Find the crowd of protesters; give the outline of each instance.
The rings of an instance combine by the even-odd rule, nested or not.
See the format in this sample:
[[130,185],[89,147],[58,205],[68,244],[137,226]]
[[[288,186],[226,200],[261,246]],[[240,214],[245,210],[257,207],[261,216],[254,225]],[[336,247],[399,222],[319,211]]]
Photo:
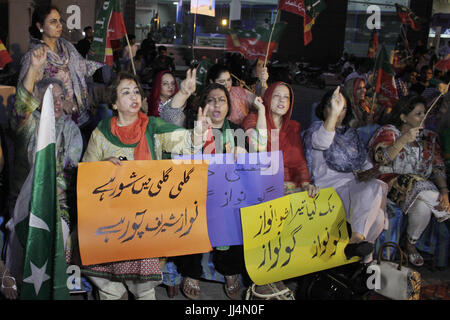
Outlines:
[[[292,118],[294,103],[293,83],[273,80],[262,60],[248,61],[241,67],[250,69],[249,76],[236,81],[232,67],[219,61],[209,68],[205,82],[201,87],[197,83],[197,69],[189,67],[183,80],[177,77],[174,60],[164,46],[157,47],[150,34],[138,47],[134,35],[129,35],[130,44],[117,50],[113,68],[86,59],[92,39],[92,27],[85,28],[86,37],[75,46],[63,38],[60,12],[55,6],[36,7],[33,16],[30,47],[23,59],[17,85],[16,102],[10,115],[8,131],[14,148],[14,168],[5,167],[5,153],[1,152],[0,169],[11,171],[1,173],[10,177],[6,213],[8,241],[5,264],[0,260],[1,293],[8,299],[18,299],[22,282],[23,242],[14,230],[14,214],[27,215],[31,192],[31,182],[43,94],[49,85],[53,85],[57,143],[57,184],[67,264],[75,263],[73,253],[76,242],[74,230],[76,167],[80,161],[110,161],[118,166],[124,157],[129,160],[162,160],[164,152],[201,150],[206,153],[244,153],[254,150],[258,152],[279,150],[283,152],[285,194],[304,191],[312,198],[323,188],[334,187],[343,202],[350,231],[345,253],[348,259],[357,255],[365,265],[373,260],[375,242],[387,225],[386,201],[390,200],[401,209],[407,220],[407,227],[402,238],[402,245],[413,265],[420,268],[425,262],[415,245],[433,217],[440,223],[448,224],[450,213],[448,190],[450,163],[450,115],[448,87],[450,73],[433,68],[438,58],[448,57],[448,48],[442,57],[422,46],[417,46],[412,55],[394,66],[394,86],[398,99],[390,106],[385,97],[375,91],[376,75],[373,71],[373,61],[368,58],[343,57],[341,75],[343,80],[341,85],[326,92],[315,108],[316,120],[308,129]],[[99,292],[100,299],[124,299],[130,291],[136,299],[155,299],[155,287],[162,282],[162,261],[156,258],[81,266],[84,274]],[[212,253],[215,269],[225,276],[224,290],[230,299],[242,299],[240,275],[246,275],[242,246],[215,247]],[[189,299],[198,299],[201,291],[201,254],[177,257],[173,260],[183,278],[182,290]],[[294,294],[281,282],[260,286],[252,285],[253,297],[261,299],[294,299]],[[226,130],[240,128],[251,132],[245,145],[240,146]],[[373,128],[369,137],[362,139],[359,128]],[[215,141],[212,129],[222,132],[222,145]],[[279,146],[271,145],[274,130],[278,132]],[[111,107],[105,114],[100,112],[102,103]],[[2,131],[2,148],[6,146]],[[147,143],[148,134],[153,142]]]

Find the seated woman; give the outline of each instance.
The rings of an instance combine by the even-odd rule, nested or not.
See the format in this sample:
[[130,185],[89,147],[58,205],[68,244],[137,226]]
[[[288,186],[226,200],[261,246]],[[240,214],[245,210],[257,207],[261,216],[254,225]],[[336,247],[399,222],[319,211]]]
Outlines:
[[348,126],[352,113],[347,112],[348,98],[343,95],[338,87],[335,91],[330,90],[325,94],[316,110],[317,117],[322,120],[313,123],[304,135],[304,143],[306,160],[311,174],[311,179],[314,184],[321,188],[333,187],[342,200],[348,222],[351,226],[351,236],[349,242],[344,251],[348,259],[358,255],[366,263],[371,261],[375,241],[386,226],[387,220],[385,207],[386,203],[387,185],[382,181],[370,178],[378,172],[372,165],[368,158],[366,149],[356,130]]
[[366,96],[366,83],[364,79],[360,78],[354,78],[345,82],[344,90],[349,100],[348,107],[350,107],[350,113],[352,114],[352,118],[349,125],[354,128],[362,127],[373,123],[377,123],[383,115],[383,110],[382,106],[375,101]]
[[295,190],[307,190],[311,196],[316,194],[318,189],[310,183],[310,177],[304,155],[301,137],[301,125],[296,121],[290,119],[293,111],[294,101],[293,89],[288,84],[281,82],[275,82],[266,90],[262,104],[259,97],[255,101],[255,106],[257,107],[258,113],[251,112],[245,119],[242,125],[245,131],[251,129],[250,148],[260,152],[281,150],[283,153],[284,171],[285,187],[285,193],[291,193]]
[[10,193],[10,212],[15,214],[6,227],[13,233],[8,242],[7,266],[16,279],[22,279],[23,261],[21,257],[27,239],[15,238],[15,225],[29,216],[29,207],[31,199],[32,171],[37,145],[37,136],[40,120],[40,105],[47,87],[53,85],[52,93],[54,102],[56,149],[56,180],[57,184],[59,208],[61,212],[64,242],[67,262],[69,262],[71,255],[70,226],[71,216],[70,212],[74,204],[70,200],[75,198],[75,190],[76,168],[81,157],[83,144],[80,130],[76,124],[72,121],[71,116],[65,113],[65,108],[71,108],[71,104],[67,104],[63,82],[55,78],[46,78],[36,83],[38,73],[46,62],[48,48],[40,47],[33,50],[30,55],[30,63],[28,71],[25,75],[23,82],[19,83],[17,90],[15,107],[10,117],[10,124],[13,131],[14,151],[14,168],[13,174],[14,178],[11,182]]
[[[207,154],[224,153],[246,153],[247,146],[239,146],[238,141],[231,131],[239,129],[240,127],[227,119],[231,108],[231,104],[229,94],[225,87],[219,84],[210,84],[203,92],[199,102],[199,106],[203,107],[207,117],[211,120],[211,126],[212,130],[208,130],[207,140],[202,151]],[[235,245],[235,246],[215,248],[213,254],[213,262],[216,270],[220,273],[225,276],[225,291],[228,297],[232,299],[238,299],[240,292],[240,285],[239,274],[245,272],[243,250],[242,245]],[[199,254],[180,256],[173,258],[179,273],[184,277],[182,288],[183,293],[190,299],[198,299],[200,295],[200,287],[199,283],[202,273],[201,260],[203,255]],[[217,134],[222,135],[222,145],[214,139]],[[188,128],[192,127],[194,118],[188,117]],[[200,113],[202,108],[198,108]],[[214,130],[216,134],[212,134]]]
[[[196,150],[200,150],[206,138],[209,121],[200,108],[197,118],[196,127],[192,130],[187,130],[168,123],[156,117],[147,117],[144,113],[140,112],[142,104],[142,90],[139,82],[133,74],[120,73],[110,87],[110,95],[114,116],[101,121],[92,134],[83,161],[103,161],[108,160],[117,165],[121,163],[120,159],[137,160],[161,160],[163,152],[179,154],[190,154]],[[155,299],[155,288],[162,280],[160,263],[158,259],[142,259],[83,266],[83,271],[99,290],[101,299],[119,299],[127,295],[127,289],[131,291],[137,300]]]
[[[228,119],[234,123],[240,125],[249,112],[254,102],[256,97],[254,94],[247,90],[238,86],[232,86],[232,82],[231,75],[230,71],[224,66],[220,64],[216,64],[209,69],[207,77],[209,83],[217,83],[225,86],[229,93],[231,101],[231,110]],[[268,74],[263,72],[261,75],[261,82],[263,82],[262,87],[266,87],[267,75]]]
[[406,249],[410,262],[416,266],[422,266],[425,261],[417,250],[415,245],[430,221],[431,214],[434,214],[438,221],[442,222],[450,217],[449,201],[444,162],[438,142],[437,134],[426,129],[420,135],[422,123],[425,115],[425,107],[426,101],[422,96],[410,95],[399,100],[390,119],[390,123],[378,129],[369,142],[369,147],[374,161],[380,165],[381,179],[389,185],[388,198],[397,204],[408,217],[408,224],[406,232]]
[[[301,137],[301,128],[298,122],[290,119],[292,114],[294,96],[292,88],[288,84],[281,82],[277,82],[269,86],[265,92],[262,105],[260,97],[255,100],[255,105],[258,109],[258,113],[250,113],[244,120],[242,124],[245,130],[252,130],[250,133],[250,148],[260,152],[281,150],[283,153],[285,194],[301,191],[308,191],[309,196],[314,197],[317,193],[319,189],[310,183],[310,177],[304,155]],[[292,299],[292,295],[282,281],[266,285],[253,287],[253,293],[256,298]]]

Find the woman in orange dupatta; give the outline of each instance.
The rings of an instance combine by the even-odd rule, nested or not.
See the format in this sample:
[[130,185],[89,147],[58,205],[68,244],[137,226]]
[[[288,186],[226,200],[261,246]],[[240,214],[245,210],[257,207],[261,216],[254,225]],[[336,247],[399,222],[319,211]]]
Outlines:
[[[209,123],[206,113],[199,110],[196,127],[192,130],[187,130],[166,122],[156,117],[148,117],[141,111],[142,103],[142,90],[136,77],[130,74],[121,73],[111,86],[110,96],[115,116],[101,121],[91,136],[83,161],[103,161],[108,160],[119,166],[123,160],[157,160],[162,159],[162,152],[189,154],[201,149],[205,141]],[[122,299],[126,297],[129,290],[137,300],[155,300],[155,287],[161,283],[162,277],[160,262],[157,258],[147,259],[131,260],[83,266],[83,272],[99,290],[100,299],[109,300]],[[194,145],[192,141],[201,141],[201,145]],[[194,139],[194,135],[199,137],[201,139]]]

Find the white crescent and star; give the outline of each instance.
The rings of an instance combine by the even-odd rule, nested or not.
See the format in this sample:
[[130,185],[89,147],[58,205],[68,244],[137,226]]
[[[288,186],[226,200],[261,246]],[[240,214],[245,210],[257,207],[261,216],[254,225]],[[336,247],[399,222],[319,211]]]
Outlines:
[[49,276],[45,273],[48,261],[48,259],[41,268],[39,268],[30,261],[31,272],[31,276],[28,277],[23,280],[23,282],[33,284],[35,289],[36,295],[38,295],[42,285],[44,282],[50,279],[50,276]]

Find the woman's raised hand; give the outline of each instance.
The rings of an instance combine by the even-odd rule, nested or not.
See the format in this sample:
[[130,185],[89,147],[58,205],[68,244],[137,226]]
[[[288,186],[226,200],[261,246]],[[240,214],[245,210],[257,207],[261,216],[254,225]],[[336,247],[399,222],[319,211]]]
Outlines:
[[344,96],[340,93],[340,86],[338,86],[333,93],[332,97],[331,98],[331,111],[333,114],[337,116],[338,115],[341,113],[345,106],[345,100]]
[[30,68],[33,68],[35,71],[40,70],[47,60],[47,57],[48,47],[44,45],[45,46],[41,46],[34,50],[31,54]]
[[268,72],[267,67],[263,67],[259,76],[259,79],[261,83],[266,83],[269,77],[269,76]]
[[197,120],[195,124],[194,133],[197,137],[198,136],[204,137],[206,132],[211,126],[212,125],[210,117],[208,115],[209,110],[211,107],[210,103],[209,105],[208,103],[203,110],[201,107],[198,109]]
[[254,105],[258,111],[262,111],[265,110],[265,107],[263,103],[263,99],[260,97],[256,97],[254,101]]
[[186,78],[181,82],[180,87],[180,91],[184,94],[189,96],[193,94],[196,90],[196,78],[197,68],[195,69],[188,69],[186,73]]
[[421,127],[414,127],[416,128],[412,128],[403,133],[400,138],[404,139],[404,142],[408,143],[416,141],[420,133]]

